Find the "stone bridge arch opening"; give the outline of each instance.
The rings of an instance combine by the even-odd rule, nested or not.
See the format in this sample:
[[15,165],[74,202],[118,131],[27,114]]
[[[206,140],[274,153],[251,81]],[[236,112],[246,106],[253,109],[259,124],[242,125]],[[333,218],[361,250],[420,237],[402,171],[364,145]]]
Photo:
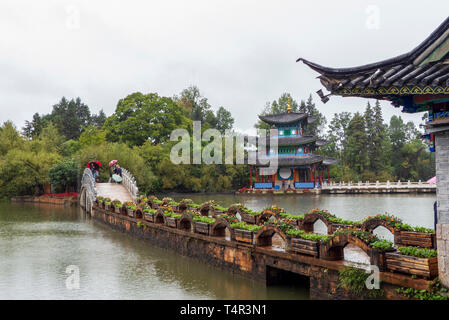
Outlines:
[[256,233],[256,246],[270,247],[275,250],[285,250],[287,242],[286,235],[282,231],[277,228],[273,226],[266,225]]
[[229,224],[226,220],[222,218],[219,218],[212,224],[211,229],[211,234],[212,236],[224,238],[225,240],[230,241],[232,240],[232,229]]
[[382,239],[388,240],[392,242],[395,242],[395,238],[396,232],[395,228],[387,223],[385,220],[377,218],[373,218],[368,220],[363,223],[361,229],[364,231],[370,232]]
[[[349,233],[339,234],[328,241],[320,245],[320,258],[327,260],[343,260],[365,264],[376,265],[380,267],[383,265],[382,257],[380,257],[380,252],[374,250],[367,244],[363,241]],[[350,261],[352,260],[359,260],[357,261]]]
[[202,216],[206,216],[207,217],[211,215],[213,211],[212,207],[209,203],[205,203],[200,207],[199,211]]
[[191,232],[193,227],[193,221],[192,217],[188,214],[183,214],[180,219],[179,224],[179,229],[183,230],[184,231]]
[[266,210],[262,212],[258,219],[259,224],[263,224],[268,221],[271,220],[273,220],[277,218],[275,214],[272,211]]
[[315,213],[313,213],[305,215],[304,219],[302,223],[303,228],[306,232],[310,232],[322,234],[329,234],[330,226],[331,228],[331,223],[323,216],[319,214]]
[[155,223],[158,224],[165,224],[165,217],[162,211],[160,210],[158,210],[155,215],[154,220]]

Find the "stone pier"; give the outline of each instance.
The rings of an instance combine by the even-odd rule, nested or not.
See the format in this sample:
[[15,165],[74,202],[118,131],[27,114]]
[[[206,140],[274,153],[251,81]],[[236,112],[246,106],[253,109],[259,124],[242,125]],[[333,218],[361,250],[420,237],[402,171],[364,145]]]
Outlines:
[[449,131],[435,133],[436,155],[436,165],[437,187],[436,196],[437,194],[437,202],[438,222],[436,231],[438,255],[439,277],[442,283],[447,287],[449,287]]

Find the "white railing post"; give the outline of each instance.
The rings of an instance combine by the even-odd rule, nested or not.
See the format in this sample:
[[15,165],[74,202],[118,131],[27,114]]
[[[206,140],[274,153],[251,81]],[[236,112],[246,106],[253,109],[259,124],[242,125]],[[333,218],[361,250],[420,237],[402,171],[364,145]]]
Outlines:
[[136,181],[133,175],[127,170],[123,168],[122,170],[123,184],[130,194],[134,201],[135,199],[136,201],[138,194],[138,189]]
[[92,206],[97,196],[97,191],[95,185],[95,181],[92,172],[89,168],[85,168],[81,181],[82,188],[83,186],[85,190],[86,201],[84,207],[85,205],[85,210],[90,213],[91,211]]

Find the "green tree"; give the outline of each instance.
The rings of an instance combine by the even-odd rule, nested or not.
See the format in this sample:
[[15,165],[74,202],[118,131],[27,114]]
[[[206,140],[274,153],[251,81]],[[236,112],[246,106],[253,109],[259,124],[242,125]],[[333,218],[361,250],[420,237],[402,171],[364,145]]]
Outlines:
[[340,113],[336,113],[332,119],[329,125],[327,135],[325,139],[329,141],[330,143],[322,148],[325,153],[324,154],[331,157],[342,158],[343,150],[344,145],[343,144],[346,136],[346,132],[351,118],[351,113],[347,112],[342,112]]
[[368,157],[367,148],[367,135],[366,135],[364,118],[359,112],[355,113],[348,126],[347,131],[347,137],[344,143],[345,155],[345,163],[351,168],[358,174],[360,174],[367,169],[369,161]]
[[233,127],[234,123],[234,119],[232,116],[231,112],[230,112],[223,107],[220,107],[217,112],[216,118],[217,122],[215,128],[221,132],[223,135],[225,132],[225,130],[231,130]]
[[[266,103],[261,115],[265,115],[283,113],[287,112],[288,105],[288,101],[290,100],[291,110],[293,112],[298,112],[299,106],[298,102],[294,99],[292,97],[290,93],[283,93],[278,99],[271,102]],[[259,119],[257,123],[255,124],[255,128],[260,129],[264,129],[268,130],[272,127]]]
[[77,163],[74,159],[66,159],[60,162],[59,162],[54,165],[49,169],[49,173],[50,183],[56,187],[57,192],[68,192],[76,190],[77,181],[79,172],[79,167]]
[[11,197],[17,195],[26,195],[33,194],[37,195],[43,192],[43,185],[49,183],[49,169],[61,159],[58,154],[41,150],[37,151],[31,151],[29,147],[25,149],[11,149],[0,163],[0,175],[3,177],[0,180],[0,196]]
[[151,141],[154,145],[168,140],[173,129],[188,129],[192,126],[190,120],[186,118],[182,111],[177,105],[173,99],[166,97],[161,97],[154,93],[144,94],[137,92],[119,100],[115,112],[105,121],[106,136],[108,141],[116,142],[121,141],[133,146],[138,146],[142,145],[147,141]]
[[106,142],[106,131],[102,129],[104,128],[93,126],[88,126],[80,136],[78,141],[81,147],[89,146],[94,145],[100,145]]
[[25,141],[20,135],[13,123],[10,121],[5,121],[0,128],[0,159],[4,155],[9,151],[16,148],[22,148],[25,143]]
[[312,99],[312,95],[310,95],[306,102],[302,101],[299,107],[299,112],[305,113],[311,117],[315,117],[316,119],[314,122],[310,123],[303,129],[304,135],[310,135],[314,136],[323,137],[324,133],[323,131],[326,125],[327,121],[324,115],[320,113]]
[[82,103],[80,98],[78,97],[75,99],[67,100],[64,96],[60,102],[54,105],[52,112],[50,116],[50,119],[58,129],[60,133],[64,135],[66,140],[73,139],[78,139],[83,131],[85,127],[89,125],[91,121],[91,116],[89,108],[86,104]]
[[22,130],[22,134],[29,139],[31,139],[36,136],[37,136],[41,133],[43,126],[42,120],[39,114],[40,113],[34,113],[32,121],[25,121],[25,125]]
[[93,126],[98,127],[102,127],[104,124],[107,118],[105,113],[104,112],[102,108],[97,115],[92,115],[90,123]]

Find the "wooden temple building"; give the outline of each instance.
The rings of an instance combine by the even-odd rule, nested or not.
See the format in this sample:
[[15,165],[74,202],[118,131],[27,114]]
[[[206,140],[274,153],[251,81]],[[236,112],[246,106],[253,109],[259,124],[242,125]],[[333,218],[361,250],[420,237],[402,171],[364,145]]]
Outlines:
[[[328,96],[335,95],[346,97],[358,97],[371,98],[390,101],[393,106],[402,108],[402,111],[407,113],[428,112],[428,118],[425,126],[430,145],[430,150],[436,152],[437,196],[437,225],[436,232],[438,252],[439,277],[444,285],[449,287],[449,17],[431,35],[410,52],[382,61],[356,67],[344,68],[336,68],[326,67],[302,58],[297,59],[319,73],[320,82],[331,93],[324,95],[321,89],[317,92],[324,103],[330,100]],[[420,27],[416,23],[415,28]]]
[[316,121],[316,117],[310,116],[304,113],[292,112],[289,100],[287,112],[283,113],[267,115],[259,115],[259,118],[273,129],[277,129],[277,139],[278,141],[277,150],[274,151],[268,140],[264,152],[267,160],[277,157],[277,168],[267,173],[268,170],[261,169],[266,166],[266,161],[257,162],[254,166],[250,167],[250,184],[252,189],[267,189],[276,190],[299,189],[310,189],[319,188],[329,180],[329,165],[338,161],[332,158],[328,158],[312,153],[318,148],[328,143],[328,142],[317,137],[303,134],[307,125]]

